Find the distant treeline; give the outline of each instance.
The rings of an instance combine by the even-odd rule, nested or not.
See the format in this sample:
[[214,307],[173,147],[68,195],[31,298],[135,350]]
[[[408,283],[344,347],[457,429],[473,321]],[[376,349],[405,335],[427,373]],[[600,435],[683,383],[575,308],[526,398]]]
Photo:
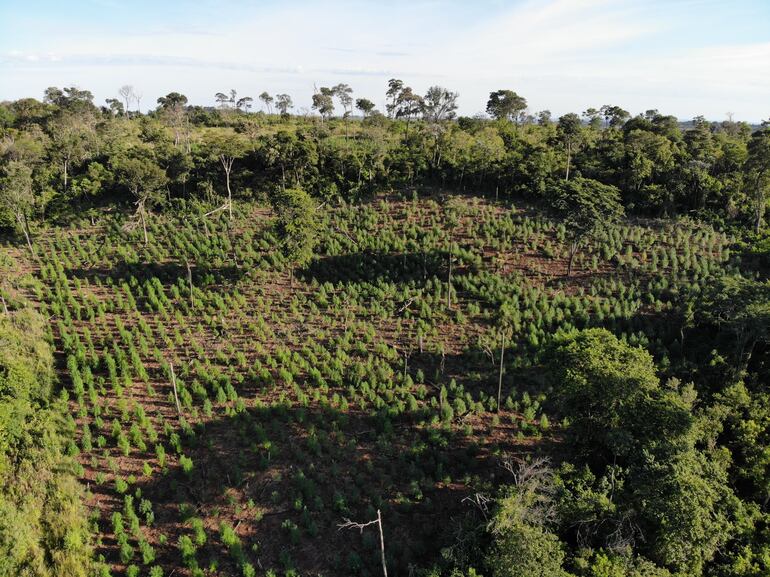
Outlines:
[[[48,88],[42,101],[29,98],[0,104],[0,171],[16,184],[5,186],[5,220],[26,228],[30,219],[66,213],[72,205],[118,199],[135,202],[143,194],[147,210],[172,197],[233,198],[256,196],[278,187],[302,188],[321,198],[351,200],[378,189],[429,185],[459,191],[547,200],[549,190],[577,176],[619,189],[626,213],[655,216],[694,215],[722,225],[761,229],[770,187],[770,126],[754,129],[746,122],[710,122],[698,116],[684,128],[677,118],[651,110],[634,117],[618,106],[605,106],[552,119],[548,111],[528,115],[526,100],[511,90],[491,92],[487,107],[488,117],[456,117],[458,93],[434,86],[422,97],[398,80],[390,80],[385,115],[368,98],[353,99],[349,85],[318,89],[311,106],[319,115],[294,114],[291,96],[263,94],[259,97],[270,113],[251,113],[252,98],[217,93],[218,109],[189,106],[185,96],[175,91],[160,99],[150,113],[126,112],[135,100],[130,86],[120,89],[125,101],[108,98],[106,106],[97,107],[89,90]],[[364,120],[352,118],[354,103]],[[342,107],[342,116],[334,116],[336,101]]]

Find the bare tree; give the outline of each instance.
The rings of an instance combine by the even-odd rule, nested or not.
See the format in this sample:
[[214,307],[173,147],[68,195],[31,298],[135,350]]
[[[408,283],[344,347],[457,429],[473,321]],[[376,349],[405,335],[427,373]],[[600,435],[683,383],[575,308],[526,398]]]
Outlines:
[[554,497],[556,489],[554,483],[554,476],[549,457],[538,457],[528,461],[508,455],[503,455],[501,466],[512,475],[518,497],[526,506],[521,520],[536,525],[543,525],[551,522],[556,518],[557,509]]
[[225,173],[225,181],[228,198],[228,202],[208,214],[227,209],[229,213],[230,221],[233,217],[232,204],[231,173],[235,160],[242,157],[246,153],[247,147],[247,142],[240,134],[214,133],[207,135],[205,144],[208,149],[211,156],[217,158],[221,164]]
[[136,98],[135,95],[134,89],[132,85],[122,85],[118,91],[119,95],[125,103],[125,110],[128,115],[130,109],[130,105],[132,101]]
[[504,330],[501,333],[500,362],[499,367],[498,390],[497,397],[497,401],[496,412],[499,413],[501,404],[502,384],[503,377],[504,371],[504,356],[506,340],[506,334]]
[[358,529],[361,533],[367,527],[373,525],[377,525],[379,530],[381,555],[381,559],[384,577],[387,577],[387,569],[385,551],[384,539],[382,522],[380,509],[377,509],[377,519],[363,523],[354,522],[349,519],[344,519],[344,523],[338,525],[338,530],[349,529]]

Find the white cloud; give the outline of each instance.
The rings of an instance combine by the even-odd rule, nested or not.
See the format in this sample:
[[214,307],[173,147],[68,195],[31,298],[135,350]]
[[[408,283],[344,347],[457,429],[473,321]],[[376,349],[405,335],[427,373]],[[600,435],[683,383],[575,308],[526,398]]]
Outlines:
[[[701,114],[720,119],[728,108],[738,117],[757,120],[770,114],[764,107],[770,88],[770,38],[767,43],[661,50],[658,43],[669,22],[645,3],[628,0],[529,0],[509,7],[493,9],[488,17],[475,16],[466,23],[440,2],[422,1],[411,3],[325,2],[285,3],[259,9],[230,6],[221,18],[212,17],[206,26],[171,22],[152,22],[123,34],[98,28],[73,32],[65,28],[28,41],[29,46],[0,56],[0,97],[40,96],[45,86],[77,84],[92,89],[99,98],[112,96],[120,85],[131,82],[145,93],[147,103],[171,90],[182,90],[196,103],[212,104],[213,93],[233,86],[243,94],[257,94],[263,90],[292,93],[297,106],[308,106],[313,86],[348,81],[359,96],[367,96],[382,106],[387,78],[398,76],[421,92],[435,82],[461,92],[461,112],[468,114],[483,110],[489,91],[509,87],[527,97],[533,109],[549,108],[557,114],[607,103],[620,104],[635,113],[651,108],[683,116]],[[216,16],[217,4],[204,5]]]

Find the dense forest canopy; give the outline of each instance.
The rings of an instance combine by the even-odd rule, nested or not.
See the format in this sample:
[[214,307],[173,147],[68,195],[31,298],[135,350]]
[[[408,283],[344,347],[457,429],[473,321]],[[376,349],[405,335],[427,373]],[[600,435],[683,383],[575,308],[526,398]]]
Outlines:
[[685,123],[652,109],[635,116],[613,104],[553,118],[548,110],[532,114],[526,98],[507,88],[490,92],[485,117],[457,117],[458,92],[434,85],[423,95],[397,78],[385,88],[385,111],[344,83],[318,89],[302,114],[288,94],[249,96],[230,90],[214,94],[215,107],[192,106],[184,94],[172,91],[143,113],[130,85],[99,107],[88,90],[50,87],[43,96],[0,104],[0,576],[376,575],[566,577],[759,577],[770,573],[770,239],[765,215],[770,197],[770,126],[696,118]]

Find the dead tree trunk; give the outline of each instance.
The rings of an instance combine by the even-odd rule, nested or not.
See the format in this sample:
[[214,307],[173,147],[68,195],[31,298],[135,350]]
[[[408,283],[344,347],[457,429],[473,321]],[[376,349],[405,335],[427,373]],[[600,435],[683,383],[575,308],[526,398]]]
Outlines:
[[20,213],[17,215],[17,219],[24,233],[27,244],[29,250],[31,255],[34,256],[34,250],[31,241],[28,224],[25,214]]
[[498,388],[497,401],[496,412],[499,413],[501,404],[502,383],[504,368],[504,361],[505,339],[505,333],[501,333],[501,343],[500,360],[499,371]]
[[452,260],[451,245],[448,254],[448,266],[447,289],[447,309],[451,309],[451,297],[452,265]]
[[181,409],[178,396],[176,381],[174,369],[171,361],[169,364],[171,376],[173,390],[175,401],[176,408],[178,415],[181,415]]
[[362,532],[365,527],[377,524],[379,531],[381,556],[381,560],[384,577],[387,577],[387,570],[383,528],[381,514],[381,512],[378,508],[377,513],[377,519],[364,523],[357,523],[346,518],[344,523],[338,525],[339,530],[355,528]]
[[567,275],[569,277],[571,276],[573,268],[574,260],[577,252],[578,246],[577,242],[573,242],[571,245],[569,255]]
[[192,277],[192,272],[190,264],[188,259],[186,257],[185,262],[187,270],[188,280],[190,295],[190,300],[191,306],[193,309],[195,305],[194,301],[194,297]]
[[140,210],[140,217],[143,230],[144,240],[145,247],[146,246],[148,245],[148,235],[146,225],[146,220],[144,207],[145,206],[141,205]]
[[232,202],[232,194],[230,182],[231,171],[235,158],[231,156],[221,155],[220,160],[222,164],[225,171],[226,177],[226,185],[228,197],[228,205],[229,217],[231,221],[233,219]]

